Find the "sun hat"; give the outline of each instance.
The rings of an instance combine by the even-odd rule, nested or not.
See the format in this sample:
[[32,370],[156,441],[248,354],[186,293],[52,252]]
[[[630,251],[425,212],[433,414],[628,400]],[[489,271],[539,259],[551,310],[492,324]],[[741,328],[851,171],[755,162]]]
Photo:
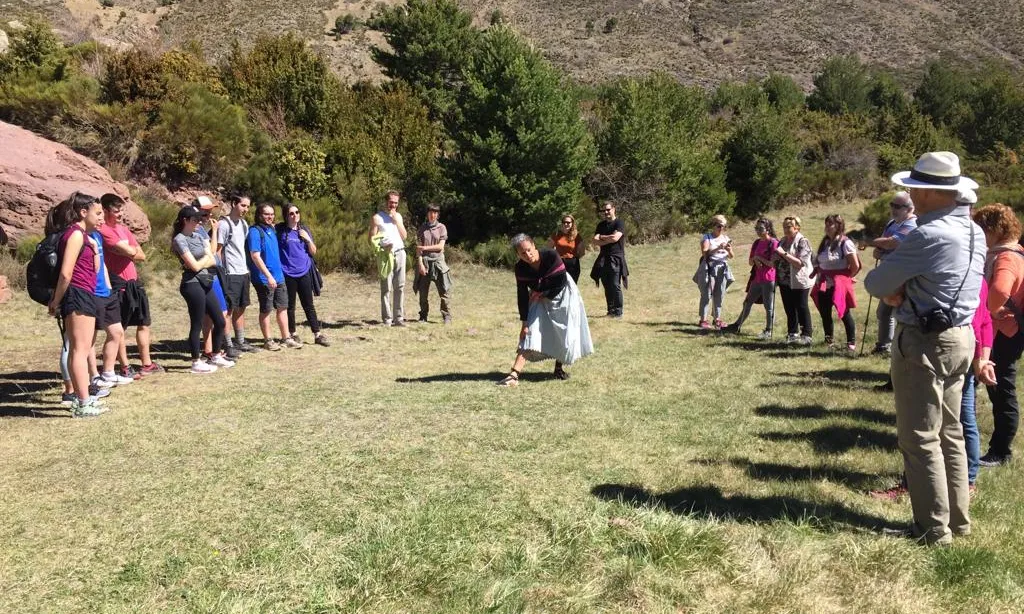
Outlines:
[[190,205],[196,208],[205,211],[214,209],[216,205],[212,201],[208,196],[202,195],[197,197]]
[[964,188],[976,189],[980,186],[974,181],[961,175],[960,161],[957,155],[950,152],[929,152],[920,156],[912,170],[899,172],[891,176],[891,181],[896,184],[907,188],[930,189],[950,191],[958,191]]
[[959,191],[955,200],[956,204],[972,206],[977,203],[978,199],[976,192],[973,189],[965,188]]

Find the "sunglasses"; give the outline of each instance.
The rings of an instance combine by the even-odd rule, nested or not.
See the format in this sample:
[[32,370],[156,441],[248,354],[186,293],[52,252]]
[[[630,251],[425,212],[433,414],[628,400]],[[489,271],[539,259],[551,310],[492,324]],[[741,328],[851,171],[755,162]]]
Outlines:
[[289,211],[289,215],[299,215],[300,213],[300,211],[296,209],[294,210]]
[[573,223],[572,220],[564,220],[563,219],[562,224],[570,225]]
[[605,209],[601,212],[606,213],[610,213],[614,210],[612,209]]

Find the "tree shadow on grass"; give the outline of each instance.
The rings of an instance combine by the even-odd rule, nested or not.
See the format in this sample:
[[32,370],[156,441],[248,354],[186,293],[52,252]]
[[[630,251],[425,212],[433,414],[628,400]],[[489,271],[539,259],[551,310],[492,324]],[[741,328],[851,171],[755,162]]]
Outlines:
[[873,387],[878,384],[884,383],[888,378],[887,374],[874,371],[847,369],[842,368],[827,370],[798,372],[794,373],[784,372],[778,373],[779,377],[792,379],[802,383],[829,384],[842,384],[848,387]]
[[894,452],[897,448],[897,438],[894,433],[861,427],[830,426],[804,432],[768,432],[759,434],[760,438],[767,441],[781,442],[805,441],[810,442],[817,454],[840,454],[855,448],[860,449],[876,448]]
[[697,459],[694,463],[711,466],[729,465],[744,471],[752,479],[767,482],[816,482],[827,481],[841,484],[855,491],[864,491],[897,476],[893,474],[882,474],[861,472],[833,466],[819,464],[811,466],[790,465],[779,463],[754,462],[743,458],[732,458],[727,460],[705,459]]
[[379,325],[380,320],[370,320],[364,319],[360,320],[350,319],[341,319],[333,322],[321,321],[321,327],[325,329],[363,328],[371,327]]
[[[32,371],[24,371],[7,374],[0,374],[0,417],[36,417],[40,418],[59,417],[68,417],[68,413],[57,404],[60,398],[59,394],[61,382],[60,377],[56,372]],[[50,395],[43,394],[50,391]]]
[[739,494],[730,496],[723,495],[719,488],[712,486],[703,486],[683,488],[663,493],[654,493],[639,486],[620,484],[601,484],[591,489],[591,495],[606,501],[618,501],[632,506],[659,508],[678,514],[707,519],[728,518],[740,523],[753,524],[769,524],[780,520],[808,524],[821,531],[828,532],[855,529],[876,531],[887,528],[896,528],[891,522],[881,517],[860,512],[836,502],[818,503],[789,496],[779,495],[760,497]]
[[734,338],[727,338],[718,344],[725,346],[746,351],[750,351],[763,352],[777,349],[784,346],[783,342],[773,341],[746,341]]
[[655,332],[670,333],[680,333],[694,336],[707,337],[719,336],[720,332],[713,329],[702,329],[699,325],[691,323],[686,323],[679,321],[658,322],[654,321],[646,322],[632,322],[630,323],[637,326],[656,327],[663,327]]
[[896,418],[893,413],[871,408],[858,408],[831,410],[819,405],[809,405],[794,407],[786,407],[773,404],[755,408],[754,412],[757,416],[796,419],[812,419],[845,418],[889,426],[895,426]]
[[[413,378],[401,377],[395,379],[396,383],[429,383],[478,382],[485,382],[496,383],[508,375],[508,371],[492,371],[490,372],[462,372],[438,374]],[[556,379],[551,372],[525,372],[520,374],[520,381],[537,382],[547,381]]]
[[187,339],[183,340],[166,340],[152,344],[150,353],[151,359],[158,362],[172,360],[191,361],[191,350]]

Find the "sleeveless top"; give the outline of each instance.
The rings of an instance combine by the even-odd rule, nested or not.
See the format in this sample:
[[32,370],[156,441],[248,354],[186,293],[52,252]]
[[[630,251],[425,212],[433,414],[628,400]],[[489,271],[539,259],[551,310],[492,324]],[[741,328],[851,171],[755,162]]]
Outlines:
[[393,218],[387,213],[378,211],[377,215],[381,218],[382,222],[380,227],[385,237],[385,242],[391,246],[392,252],[397,252],[404,248],[404,243],[399,232],[396,224]]
[[82,228],[76,224],[71,224],[64,232],[60,240],[60,262],[62,263],[68,240],[76,232],[82,232],[83,247],[76,259],[71,278],[70,286],[95,294],[96,289],[97,273],[95,266],[96,251],[88,236]]

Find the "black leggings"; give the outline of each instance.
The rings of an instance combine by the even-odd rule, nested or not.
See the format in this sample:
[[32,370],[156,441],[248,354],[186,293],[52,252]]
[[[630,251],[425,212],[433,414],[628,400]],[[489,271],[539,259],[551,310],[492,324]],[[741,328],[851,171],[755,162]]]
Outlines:
[[808,302],[810,289],[794,289],[784,284],[779,286],[780,293],[787,320],[787,333],[794,336],[799,332],[802,336],[812,337],[813,327]]
[[[834,304],[834,287],[818,293],[818,310],[822,320],[822,326],[825,338],[831,341],[834,337],[832,312]],[[846,311],[842,319],[848,344],[855,344],[856,332],[854,319],[851,310],[848,305]]]
[[294,333],[296,329],[295,311],[297,293],[308,323],[314,335],[318,334],[321,328],[314,305],[311,272],[303,276],[295,277],[285,276],[285,280],[288,297],[288,307],[287,312],[289,333]]
[[225,339],[225,322],[218,299],[212,288],[204,290],[199,282],[189,282],[180,284],[179,291],[186,302],[190,320],[189,345],[193,362],[201,357],[202,341],[202,328],[204,315],[209,316],[212,322],[213,342],[213,354],[221,352]]

